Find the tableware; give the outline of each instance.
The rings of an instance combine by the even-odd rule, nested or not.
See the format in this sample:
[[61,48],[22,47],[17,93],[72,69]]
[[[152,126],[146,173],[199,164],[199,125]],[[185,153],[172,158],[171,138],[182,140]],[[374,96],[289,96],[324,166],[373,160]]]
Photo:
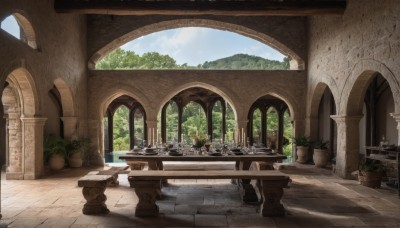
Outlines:
[[208,152],[208,155],[213,156],[221,156],[223,155],[219,152]]
[[183,156],[183,153],[175,152],[170,151],[169,153],[168,151],[168,155],[173,156]]

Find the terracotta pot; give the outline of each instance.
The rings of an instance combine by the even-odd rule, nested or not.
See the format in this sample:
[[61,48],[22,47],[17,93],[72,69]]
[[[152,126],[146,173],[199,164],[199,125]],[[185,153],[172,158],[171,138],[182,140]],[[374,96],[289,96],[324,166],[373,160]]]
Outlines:
[[325,149],[314,149],[313,158],[313,160],[315,164],[315,166],[320,167],[326,167],[327,164],[329,160],[329,155],[327,150]]
[[64,168],[65,164],[65,160],[63,155],[55,154],[53,154],[49,159],[49,165],[50,169],[55,170],[60,170]]
[[296,155],[297,153],[297,162],[300,163],[305,163],[307,162],[308,152],[308,147],[300,146],[295,147],[297,148]]
[[373,188],[380,188],[383,175],[381,172],[363,171],[360,170],[358,174],[359,183],[362,185]]
[[69,166],[73,168],[77,168],[82,167],[83,161],[83,160],[80,153],[72,153],[69,157],[68,162],[69,160]]

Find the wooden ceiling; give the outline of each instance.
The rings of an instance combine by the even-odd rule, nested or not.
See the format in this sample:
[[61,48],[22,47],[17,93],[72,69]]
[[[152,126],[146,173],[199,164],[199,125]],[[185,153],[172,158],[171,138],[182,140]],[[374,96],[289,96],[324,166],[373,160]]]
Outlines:
[[332,14],[343,14],[346,7],[346,0],[55,0],[54,6],[57,13],[100,14],[123,15],[210,15],[233,16],[302,16]]

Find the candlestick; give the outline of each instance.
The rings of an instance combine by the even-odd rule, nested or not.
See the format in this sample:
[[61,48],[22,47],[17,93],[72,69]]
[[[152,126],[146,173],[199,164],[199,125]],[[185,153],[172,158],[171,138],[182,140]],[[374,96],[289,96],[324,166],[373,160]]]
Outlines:
[[241,132],[241,137],[240,142],[243,146],[243,140],[244,142],[243,138],[244,140],[244,134],[243,136],[244,132],[244,130],[242,127]]

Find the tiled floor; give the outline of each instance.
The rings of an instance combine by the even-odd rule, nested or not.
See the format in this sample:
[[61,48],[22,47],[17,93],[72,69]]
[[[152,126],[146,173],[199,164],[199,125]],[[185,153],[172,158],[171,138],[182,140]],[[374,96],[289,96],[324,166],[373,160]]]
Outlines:
[[133,190],[129,186],[126,174],[119,176],[120,186],[106,189],[106,194],[108,198],[106,204],[112,213],[102,216],[93,216],[83,215],[81,211],[85,201],[82,196],[81,189],[77,187],[77,179],[90,169],[67,169],[40,180],[28,181],[18,181],[4,180],[3,173],[1,184],[1,212],[3,216],[0,226],[7,227],[147,227],[400,227],[400,200],[394,191],[388,188],[372,189],[361,186],[355,181],[339,179],[331,175],[329,170],[317,169],[310,166],[301,166],[296,169],[284,171],[292,178],[291,188],[284,191],[283,202],[287,211],[286,217],[280,218],[268,218],[260,216],[257,212],[258,205],[248,205],[242,203],[236,186],[231,184],[230,180],[170,180],[170,186],[163,188],[164,199],[158,201],[161,213],[158,218],[135,218],[134,213],[137,198]]

